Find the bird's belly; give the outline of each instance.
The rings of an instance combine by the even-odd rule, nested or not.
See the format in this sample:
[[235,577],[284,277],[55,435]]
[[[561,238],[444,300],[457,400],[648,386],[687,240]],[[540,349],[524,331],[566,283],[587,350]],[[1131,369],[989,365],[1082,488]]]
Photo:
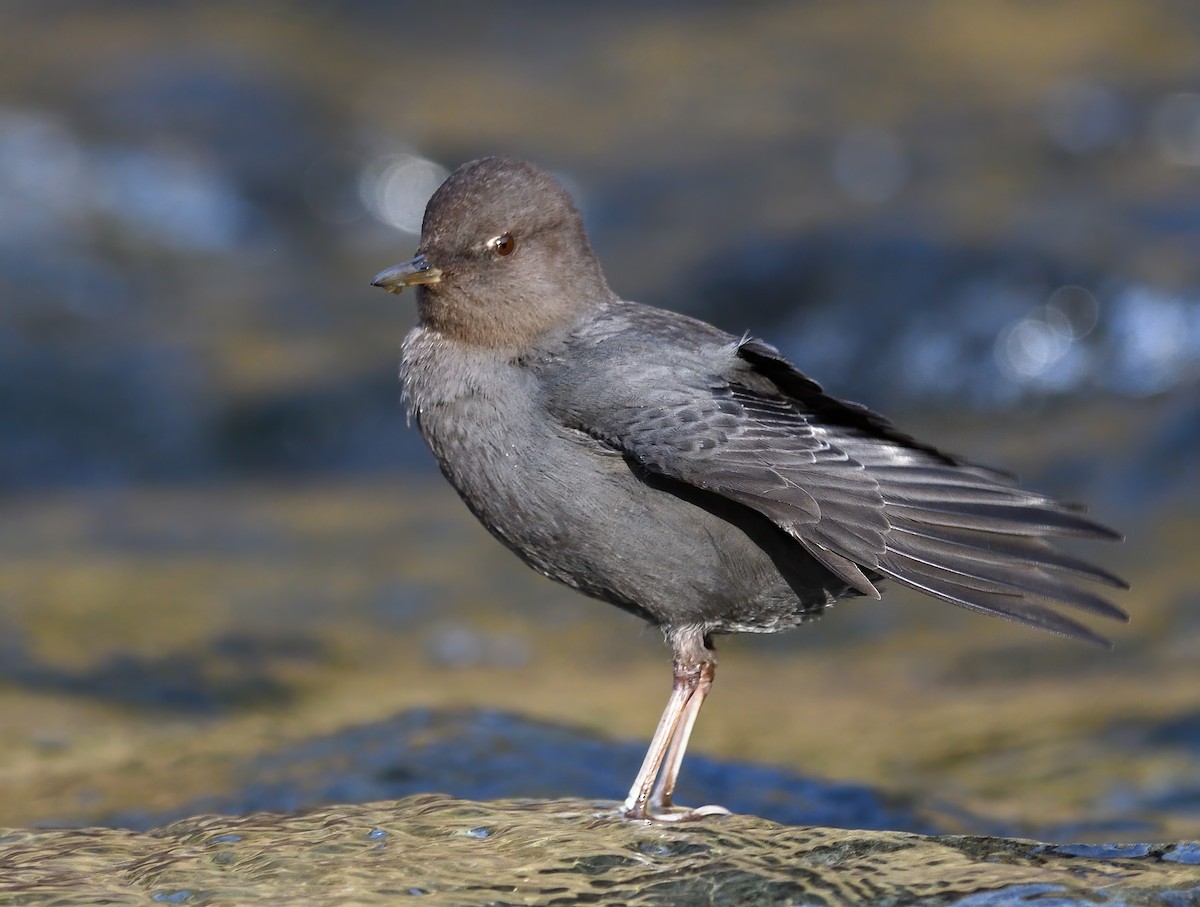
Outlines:
[[533,407],[472,397],[418,421],[446,477],[485,526],[534,569],[581,592],[614,603],[665,627],[695,625],[709,632],[769,632],[794,626],[818,613],[833,597],[822,586],[824,572],[801,550],[759,516],[762,525],[748,527],[635,474],[621,455],[584,436],[575,436],[541,416]]

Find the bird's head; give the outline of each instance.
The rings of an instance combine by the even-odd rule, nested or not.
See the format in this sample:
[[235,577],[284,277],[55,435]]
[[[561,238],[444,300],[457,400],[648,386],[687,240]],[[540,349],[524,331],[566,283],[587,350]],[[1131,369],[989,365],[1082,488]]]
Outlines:
[[436,190],[426,207],[418,253],[413,259],[379,273],[371,283],[395,294],[415,285],[422,322],[458,340],[492,346],[527,341],[588,307],[612,296],[587,239],[581,217],[565,188],[548,173],[526,162],[486,157],[461,166]]

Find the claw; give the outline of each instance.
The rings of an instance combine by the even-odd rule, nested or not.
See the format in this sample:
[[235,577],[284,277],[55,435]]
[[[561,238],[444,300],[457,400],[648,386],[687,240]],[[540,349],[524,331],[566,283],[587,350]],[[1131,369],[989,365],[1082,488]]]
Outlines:
[[635,819],[649,823],[657,822],[664,823],[677,823],[698,821],[709,816],[720,815],[730,815],[731,811],[720,805],[712,804],[693,808],[679,807],[668,807],[664,809],[648,809],[641,815],[634,815],[632,810],[625,813],[626,818]]

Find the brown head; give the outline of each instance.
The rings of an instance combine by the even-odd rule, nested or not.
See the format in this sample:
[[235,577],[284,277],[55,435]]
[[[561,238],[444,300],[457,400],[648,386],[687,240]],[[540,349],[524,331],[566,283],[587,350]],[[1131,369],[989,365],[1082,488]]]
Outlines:
[[541,334],[573,318],[586,309],[613,297],[587,239],[581,218],[568,193],[551,175],[528,163],[498,158],[485,158],[462,165],[437,189],[426,207],[417,257],[378,274],[372,284],[397,293],[407,286],[415,286],[421,323],[463,343],[496,348],[521,348]]

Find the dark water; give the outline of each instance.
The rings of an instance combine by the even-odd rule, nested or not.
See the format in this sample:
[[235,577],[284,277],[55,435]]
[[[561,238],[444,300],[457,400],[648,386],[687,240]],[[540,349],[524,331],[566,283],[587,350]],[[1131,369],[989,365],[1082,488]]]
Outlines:
[[[520,154],[555,169],[575,191],[614,289],[765,336],[833,391],[888,410],[906,428],[974,458],[1017,470],[1035,487],[1084,502],[1129,539],[1097,556],[1134,583],[1114,653],[1093,652],[893,591],[882,604],[848,603],[802,633],[722,642],[721,674],[684,772],[685,796],[787,824],[1034,837],[1056,844],[1200,838],[1200,456],[1200,15],[1189,3],[686,4],[48,4],[18,0],[0,10],[0,573],[0,825],[152,825],[204,812],[325,809],[440,790],[466,799],[622,797],[667,691],[669,660],[657,637],[627,617],[542,582],[484,535],[440,481],[400,409],[395,360],[413,308],[366,286],[372,274],[411,253],[420,207],[447,168],[484,153]],[[24,860],[65,840],[18,831]],[[138,853],[168,838],[122,837]]]

